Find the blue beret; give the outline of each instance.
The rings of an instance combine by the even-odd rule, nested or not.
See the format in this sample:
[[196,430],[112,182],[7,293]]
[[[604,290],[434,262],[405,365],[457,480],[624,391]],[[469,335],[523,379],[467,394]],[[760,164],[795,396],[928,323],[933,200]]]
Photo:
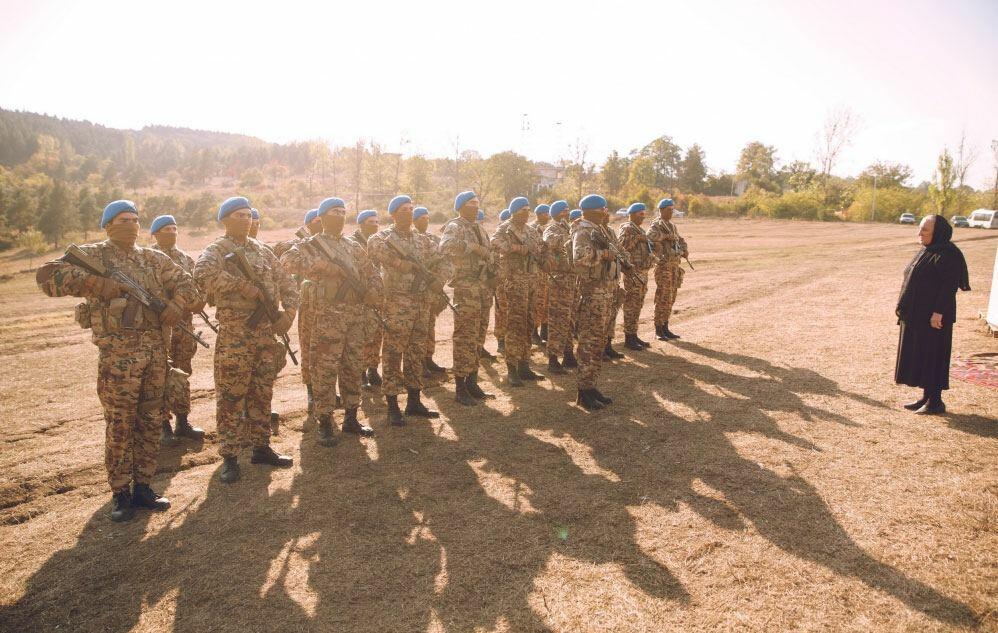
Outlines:
[[465,204],[471,200],[477,197],[474,191],[466,191],[461,193],[456,196],[454,206],[454,210],[457,211]]
[[511,214],[509,209],[504,209],[504,210],[500,212],[499,216],[498,216],[500,221],[506,221],[510,219]]
[[398,208],[407,203],[412,203],[411,197],[407,195],[398,195],[391,200],[388,205],[388,210],[389,214],[392,214],[398,210]]
[[413,220],[423,216],[428,216],[428,209],[425,207],[416,207],[413,211]]
[[670,198],[665,198],[660,200],[658,204],[658,209],[662,209],[669,206],[674,206],[674,201]]
[[344,201],[340,198],[336,197],[331,197],[323,200],[320,204],[317,210],[317,216],[322,216],[330,210],[336,208],[341,208],[345,209],[346,206]]
[[252,208],[247,198],[243,197],[231,197],[227,199],[220,205],[217,216],[217,220],[220,221],[235,211],[243,209],[250,209]]
[[171,215],[160,215],[155,218],[152,223],[150,229],[150,234],[154,234],[162,228],[169,225],[177,225],[175,218]]
[[559,200],[554,202],[550,206],[550,215],[553,217],[564,211],[568,211],[569,207],[568,203],[564,200]]
[[259,220],[260,219],[260,215],[257,209],[255,208],[251,208],[251,219],[255,220]]
[[535,215],[550,214],[550,206],[546,204],[541,204],[535,207],[534,211]]
[[529,207],[529,200],[525,197],[519,196],[510,201],[508,208],[511,214],[511,215],[517,213],[521,209],[525,207]]
[[627,214],[632,214],[640,212],[647,210],[646,205],[640,202],[635,202],[629,206],[627,210]]
[[134,203],[128,200],[118,200],[108,204],[104,210],[100,222],[100,227],[102,229],[118,215],[124,212],[138,213]]
[[305,214],[304,219],[304,225],[308,225],[312,223],[318,216],[318,209],[312,209]]
[[582,211],[579,209],[575,209],[570,212],[569,216],[570,220],[574,220],[578,219],[582,217]]
[[477,221],[480,222],[484,220],[485,218],[485,214],[483,210],[479,209],[477,216]]
[[373,217],[377,217],[377,211],[369,209],[359,212],[356,218],[356,223],[360,224],[369,218]]
[[601,209],[607,207],[607,202],[605,198],[596,194],[590,194],[581,199],[578,207],[582,210],[588,210]]

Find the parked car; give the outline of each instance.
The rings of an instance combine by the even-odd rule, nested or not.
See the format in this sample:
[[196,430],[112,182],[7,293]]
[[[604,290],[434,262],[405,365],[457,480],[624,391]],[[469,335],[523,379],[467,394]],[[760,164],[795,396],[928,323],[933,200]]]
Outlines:
[[915,215],[911,213],[902,213],[899,219],[899,224],[910,224],[912,225],[917,223]]
[[968,219],[969,226],[975,228],[979,228],[998,229],[998,211],[983,209],[979,209],[972,212]]
[[953,216],[951,223],[954,227],[959,227],[966,228],[970,226],[967,218],[963,216]]

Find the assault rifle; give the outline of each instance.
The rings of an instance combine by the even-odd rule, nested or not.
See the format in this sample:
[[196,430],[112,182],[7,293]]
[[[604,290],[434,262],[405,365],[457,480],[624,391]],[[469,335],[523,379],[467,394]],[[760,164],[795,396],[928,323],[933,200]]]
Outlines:
[[[280,320],[278,305],[258,277],[247,259],[243,249],[239,248],[225,256],[225,259],[233,263],[237,270],[252,284],[259,290],[262,296],[257,302],[257,306],[247,321],[247,326],[254,329],[265,316],[273,324]],[[299,365],[298,360],[292,348],[289,335],[285,332],[279,335],[294,365]]]
[[[110,265],[106,266],[100,261],[93,258],[75,244],[71,244],[60,260],[77,267],[91,274],[113,280],[124,286],[126,293],[158,316],[167,308],[167,302],[162,299],[151,294],[136,281],[122,271]],[[209,348],[208,344],[195,332],[178,322],[173,327],[185,333],[205,348]]]
[[[366,293],[366,289],[364,285],[356,275],[347,265],[342,262],[323,239],[320,238],[309,241],[309,246],[317,252],[329,263],[338,268],[342,275],[345,282],[355,293],[358,297],[362,299]],[[374,306],[366,305],[372,312],[385,330],[389,328],[387,321]]]
[[[392,241],[390,237],[385,237],[385,243],[398,257],[414,266],[420,274],[430,279],[437,279],[437,276],[428,269],[415,257],[411,254],[403,252],[400,247]],[[456,313],[456,308],[444,290],[440,288],[439,292],[445,299],[447,306]]]
[[645,283],[635,271],[633,265],[629,263],[620,250],[605,232],[604,227],[598,225],[596,234],[599,235],[595,241],[598,248],[606,250],[610,250],[613,254],[617,263],[620,265],[623,271],[631,281],[639,285],[644,285]]
[[212,323],[208,315],[203,308],[196,313],[204,322],[211,330],[217,334],[219,331],[218,326]]
[[[507,227],[507,232],[508,234],[518,246],[526,246],[525,242],[518,237],[515,233]],[[542,269],[540,261],[538,263],[538,268],[547,275],[549,279],[553,280],[555,279],[552,273],[551,273]],[[528,250],[526,255],[527,259],[527,265],[529,270],[529,263],[533,256]]]

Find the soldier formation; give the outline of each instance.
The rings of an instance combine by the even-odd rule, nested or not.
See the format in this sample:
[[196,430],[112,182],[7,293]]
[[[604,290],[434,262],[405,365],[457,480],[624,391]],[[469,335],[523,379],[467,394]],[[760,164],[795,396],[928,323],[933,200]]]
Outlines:
[[[646,232],[642,227],[647,210],[643,203],[632,204],[619,234],[610,229],[607,201],[597,194],[585,196],[574,211],[564,199],[532,208],[526,196],[511,199],[493,236],[480,224],[484,217],[476,193],[467,190],[455,198],[456,217],[446,223],[439,238],[428,232],[429,212],[401,194],[386,207],[392,224],[381,229],[376,210],[360,211],[353,234],[344,234],[347,206],[341,198],[329,197],[308,213],[294,239],[269,246],[256,239],[261,215],[244,196],[229,198],[220,205],[217,218],[225,233],[206,247],[196,261],[177,248],[178,226],[172,215],[159,216],[151,223],[152,248],[138,247],[139,210],[127,199],[106,206],[100,224],[109,238],[42,266],[36,275],[39,286],[47,295],[84,297],[76,309],[77,322],[89,329],[99,350],[97,389],[106,421],[105,465],[112,494],[112,521],[129,520],[137,508],[165,510],[170,502],[150,489],[159,443],[170,445],[182,438],[202,440],[205,432],[189,424],[191,361],[201,340],[193,330],[195,314],[216,331],[214,374],[221,482],[232,483],[240,479],[239,453],[251,447],[251,463],[290,468],[293,458],[273,451],[269,438],[279,432],[271,406],[274,381],[289,357],[298,364],[287,334],[297,316],[302,379],[308,395],[308,417],[320,446],[333,446],[339,437],[333,418],[336,408],[343,408],[342,432],[372,437],[374,429],[357,417],[362,390],[381,386],[391,427],[404,427],[410,417],[438,418],[420,399],[426,379],[447,371],[434,362],[436,318],[448,307],[453,310],[453,369],[456,402],[471,407],[495,396],[480,388],[479,363],[497,360],[484,346],[491,314],[495,308],[494,333],[506,365],[506,384],[514,388],[546,378],[530,366],[532,345],[545,347],[549,374],[577,373],[577,405],[592,411],[613,403],[598,387],[602,362],[623,356],[611,347],[618,313],[622,307],[626,348],[640,352],[651,344],[638,338],[637,325],[653,266],[656,283],[654,324],[658,340],[678,338],[668,324],[689,249],[672,222],[673,201],[665,198],[656,206],[659,214]],[[215,306],[216,329],[205,312],[205,305]],[[404,410],[397,398],[405,391]]]

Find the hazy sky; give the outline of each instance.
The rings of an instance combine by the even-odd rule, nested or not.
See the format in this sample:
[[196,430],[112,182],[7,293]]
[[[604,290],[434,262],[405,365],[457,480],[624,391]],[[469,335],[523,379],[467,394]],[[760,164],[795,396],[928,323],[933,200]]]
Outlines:
[[539,160],[569,156],[569,145],[580,137],[598,161],[615,148],[623,154],[664,133],[685,147],[700,142],[712,170],[732,170],[741,148],[752,139],[777,146],[781,161],[813,160],[817,133],[831,108],[846,106],[860,116],[863,124],[835,172],[848,175],[879,159],[909,163],[917,181],[928,179],[940,149],[957,144],[963,128],[980,153],[970,184],[989,187],[995,179],[991,143],[998,133],[998,1],[871,1],[578,2],[535,0],[531,2],[386,2],[367,0],[332,3],[267,2],[56,2],[40,0],[0,0],[0,107],[29,110],[127,128],[163,124],[250,134],[272,141],[321,138],[340,144],[371,137],[390,151],[450,156],[458,136],[461,149],[476,149],[484,155],[510,148]]

